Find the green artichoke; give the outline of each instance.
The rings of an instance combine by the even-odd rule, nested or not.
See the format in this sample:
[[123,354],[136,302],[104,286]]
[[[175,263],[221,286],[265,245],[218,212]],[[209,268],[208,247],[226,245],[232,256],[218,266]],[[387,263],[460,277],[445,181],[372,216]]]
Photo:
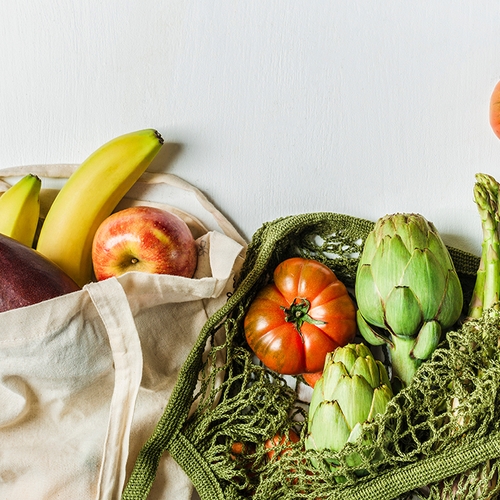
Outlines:
[[[361,343],[340,347],[326,356],[323,374],[314,387],[308,414],[308,433],[305,443],[307,449],[340,451],[347,442],[354,443],[362,433],[364,423],[372,421],[377,413],[383,413],[393,393],[386,368],[381,362],[375,359],[367,346]],[[359,465],[361,460],[359,454],[354,453],[349,456],[349,465]]]
[[356,274],[355,293],[358,307],[357,318],[359,330],[366,341],[373,345],[387,345],[390,351],[393,384],[398,380],[402,386],[408,385],[421,363],[430,357],[440,341],[443,332],[454,325],[461,315],[463,304],[462,288],[449,252],[433,224],[418,214],[396,214],[385,216],[378,220],[373,230],[367,237]]

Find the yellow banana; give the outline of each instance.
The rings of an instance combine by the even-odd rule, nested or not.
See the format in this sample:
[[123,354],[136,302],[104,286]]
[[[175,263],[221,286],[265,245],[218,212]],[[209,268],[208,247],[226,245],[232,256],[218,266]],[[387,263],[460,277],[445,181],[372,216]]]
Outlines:
[[40,203],[39,196],[41,188],[41,179],[34,174],[28,174],[22,178],[9,188],[5,192],[0,198],[0,233],[8,236],[22,243],[27,246],[32,246],[40,215]]
[[112,213],[117,204],[147,168],[163,144],[163,139],[156,130],[147,129],[120,136],[103,145],[85,160],[70,177],[58,194],[48,212],[39,235],[37,250],[54,262],[74,280],[78,285],[83,286],[92,279],[92,271],[91,248],[94,235],[101,222]]

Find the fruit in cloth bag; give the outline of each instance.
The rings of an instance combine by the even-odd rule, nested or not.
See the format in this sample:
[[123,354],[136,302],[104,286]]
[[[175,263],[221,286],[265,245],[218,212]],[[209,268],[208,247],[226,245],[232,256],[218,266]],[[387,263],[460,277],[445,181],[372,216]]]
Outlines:
[[326,354],[352,341],[356,331],[355,306],[344,285],[327,266],[317,261],[298,257],[294,257],[279,264],[273,273],[273,282],[262,288],[250,305],[244,320],[245,335],[249,346],[255,354],[268,368],[282,374],[294,375],[322,371]]
[[93,267],[97,279],[100,280],[119,275],[129,271],[135,271],[182,276],[192,278],[196,269],[198,254],[196,243],[188,226],[180,217],[168,211],[154,207],[146,206],[135,206],[116,212],[104,220],[96,231],[93,241],[92,252]]
[[377,221],[374,228],[367,237],[359,263],[356,276],[355,292],[358,306],[358,326],[365,340],[372,345],[388,345],[390,353],[393,379],[397,378],[404,386],[409,384],[414,374],[422,362],[430,357],[440,341],[442,332],[454,325],[460,316],[463,304],[462,288],[451,257],[436,228],[420,214],[395,214],[384,216]]
[[[314,387],[308,414],[308,433],[305,443],[306,449],[340,451],[348,442],[355,443],[362,433],[364,423],[372,421],[377,414],[383,413],[393,394],[386,368],[380,361],[375,359],[367,346],[363,344],[350,344],[327,354],[323,374]],[[360,456],[353,453],[349,458],[350,465],[357,465],[360,461]],[[314,458],[313,465],[318,465]]]
[[39,220],[40,210],[40,203],[39,196],[41,188],[41,180],[37,175],[28,174],[22,178],[8,189],[0,198],[0,233],[10,237],[30,247],[32,246]]
[[71,176],[59,192],[48,212],[41,229],[36,249],[55,263],[79,285],[83,286],[92,280],[92,243],[96,230],[105,218],[109,216],[123,197],[149,166],[163,144],[162,136],[155,129],[145,129],[117,137],[101,146],[84,161]]
[[35,250],[7,236],[0,234],[0,267],[2,271],[0,278],[0,312],[27,306],[79,290],[79,286],[58,267]]

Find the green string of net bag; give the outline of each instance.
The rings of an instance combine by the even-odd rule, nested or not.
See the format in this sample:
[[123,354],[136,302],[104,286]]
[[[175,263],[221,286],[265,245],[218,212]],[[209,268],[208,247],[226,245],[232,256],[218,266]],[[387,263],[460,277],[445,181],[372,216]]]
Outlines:
[[[245,499],[411,499],[496,499],[500,490],[498,475],[500,451],[500,357],[498,347],[500,335],[500,315],[495,309],[489,309],[479,318],[457,325],[435,351],[431,359],[422,364],[410,384],[391,399],[385,411],[368,424],[355,442],[347,444],[340,452],[305,450],[308,406],[307,385],[300,376],[280,376],[256,361],[245,340],[243,325],[245,314],[258,291],[272,279],[273,270],[281,261],[294,256],[312,258],[326,264],[347,287],[353,288],[359,258],[365,239],[375,224],[369,221],[336,213],[311,213],[277,219],[262,226],[253,236],[234,292],[223,307],[209,318],[182,369],[174,391],[154,432],[141,451],[122,497],[126,500],[147,499],[161,455],[167,452],[186,470],[202,500]],[[464,291],[464,305],[470,301],[480,258],[454,248],[448,248]]]

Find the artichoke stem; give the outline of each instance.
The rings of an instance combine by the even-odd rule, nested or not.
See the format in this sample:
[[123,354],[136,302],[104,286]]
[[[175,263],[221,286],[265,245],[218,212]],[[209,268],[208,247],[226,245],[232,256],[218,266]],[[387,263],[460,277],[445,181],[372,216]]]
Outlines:
[[[400,337],[392,335],[393,345],[388,344],[391,359],[392,373],[392,381],[398,380],[401,384],[403,388],[409,385],[415,373],[423,361],[413,357],[412,353],[415,343],[415,338],[411,337]],[[395,383],[395,387],[399,386]]]

